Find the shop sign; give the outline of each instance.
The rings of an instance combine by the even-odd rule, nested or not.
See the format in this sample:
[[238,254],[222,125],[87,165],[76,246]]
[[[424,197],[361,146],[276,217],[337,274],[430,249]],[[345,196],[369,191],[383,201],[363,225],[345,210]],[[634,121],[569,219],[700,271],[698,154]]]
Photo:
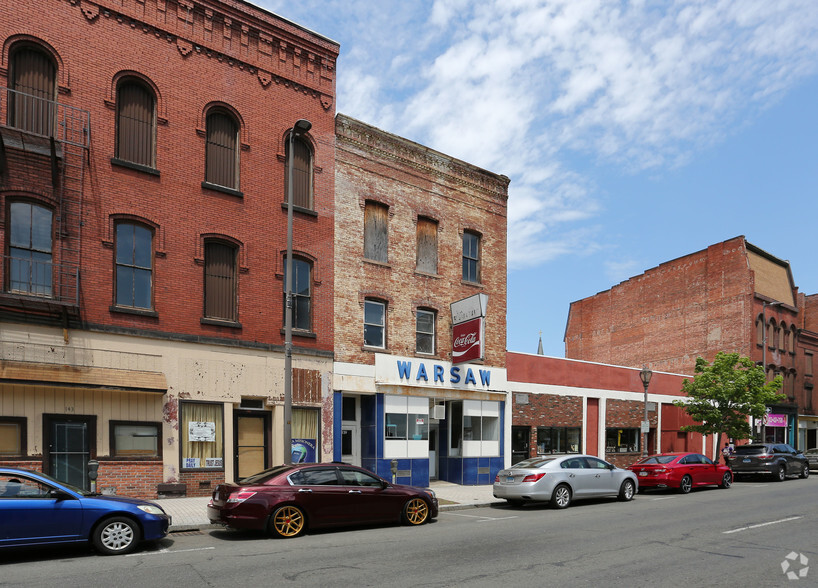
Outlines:
[[766,414],[766,426],[771,427],[787,427],[787,414]]
[[478,318],[453,326],[453,340],[452,361],[454,364],[484,359],[484,331],[482,318]]
[[488,295],[483,293],[476,294],[467,298],[451,303],[452,324],[455,325],[477,318],[481,318],[486,316],[486,311]]
[[461,389],[504,390],[506,386],[506,370],[502,368],[496,368],[480,366],[467,366],[455,365],[449,362],[427,362],[416,358],[387,356],[377,353],[375,367],[377,383],[391,385],[407,385],[427,387]]

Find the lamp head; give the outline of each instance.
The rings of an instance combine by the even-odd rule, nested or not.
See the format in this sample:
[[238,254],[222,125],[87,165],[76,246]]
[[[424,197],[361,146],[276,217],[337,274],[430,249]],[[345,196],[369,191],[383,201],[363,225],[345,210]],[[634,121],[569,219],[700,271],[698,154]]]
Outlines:
[[647,386],[651,379],[653,372],[645,366],[639,373],[640,378],[645,386]]

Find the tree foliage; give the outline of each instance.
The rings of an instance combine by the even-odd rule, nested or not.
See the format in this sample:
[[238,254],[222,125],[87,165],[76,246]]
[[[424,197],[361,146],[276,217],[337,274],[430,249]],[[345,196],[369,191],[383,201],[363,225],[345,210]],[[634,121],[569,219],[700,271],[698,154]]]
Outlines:
[[781,375],[766,383],[764,368],[748,358],[735,353],[718,352],[712,365],[699,356],[696,361],[694,380],[685,379],[682,388],[688,399],[675,401],[675,405],[684,408],[687,413],[697,424],[680,427],[684,431],[690,431],[708,435],[726,433],[730,439],[748,439],[752,437],[752,429],[748,417],[762,418],[765,414],[767,405],[783,401],[786,397],[778,392],[782,384]]

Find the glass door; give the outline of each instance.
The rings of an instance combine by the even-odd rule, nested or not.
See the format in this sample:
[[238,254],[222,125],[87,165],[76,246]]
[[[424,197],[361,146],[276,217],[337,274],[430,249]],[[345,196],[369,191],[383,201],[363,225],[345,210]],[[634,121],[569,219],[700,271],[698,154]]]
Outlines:
[[47,418],[46,429],[49,436],[47,445],[48,453],[46,460],[49,474],[61,481],[83,488],[88,489],[89,485],[87,466],[92,454],[92,442],[94,435],[92,417],[74,417],[52,416]]

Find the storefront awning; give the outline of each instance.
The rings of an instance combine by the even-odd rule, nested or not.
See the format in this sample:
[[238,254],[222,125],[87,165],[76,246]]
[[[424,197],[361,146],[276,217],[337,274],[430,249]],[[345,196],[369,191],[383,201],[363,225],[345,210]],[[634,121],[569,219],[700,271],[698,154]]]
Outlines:
[[101,388],[128,391],[143,391],[164,394],[167,390],[167,381],[164,373],[159,372],[108,368],[0,360],[0,383],[22,383],[32,385],[51,385],[88,388]]

